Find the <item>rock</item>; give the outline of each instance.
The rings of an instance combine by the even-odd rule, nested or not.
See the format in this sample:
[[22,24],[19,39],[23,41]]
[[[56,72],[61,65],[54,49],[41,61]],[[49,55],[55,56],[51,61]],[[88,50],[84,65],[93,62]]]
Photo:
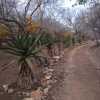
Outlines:
[[56,83],[58,81],[55,79],[54,78],[53,83]]
[[41,83],[43,87],[47,87],[48,85],[52,83],[52,80],[45,80],[41,82]]
[[43,92],[45,96],[46,94],[47,96],[47,94],[49,90],[49,88],[45,88]]
[[56,59],[60,59],[60,56],[55,56],[52,58]]
[[22,100],[35,100],[32,98],[25,98]]
[[0,92],[4,92],[4,89],[2,85],[0,85]]
[[47,80],[47,85],[51,84],[52,80]]
[[52,69],[46,68],[43,73],[45,74],[49,72],[54,72],[54,69]]
[[56,62],[62,57],[59,56],[54,56],[53,58]]
[[18,91],[16,94],[19,96],[22,96],[23,95],[22,92]]
[[47,85],[50,85],[56,83],[56,80],[47,80]]
[[41,85],[45,86],[47,81],[45,80],[47,79],[43,78],[41,80]]
[[24,92],[18,91],[17,94],[18,96],[22,96],[29,97],[31,96],[31,93],[29,92]]
[[52,76],[50,75],[46,75],[45,78],[47,80],[51,79]]
[[43,93],[41,90],[41,88],[40,86],[37,90],[32,92],[31,94],[32,100],[41,100]]
[[53,72],[54,72],[54,69],[48,69],[48,71]]
[[53,85],[48,85],[48,89],[50,89],[52,86]]
[[49,76],[53,76],[53,73],[51,72],[49,72],[45,75]]
[[14,92],[14,89],[8,89],[8,91],[6,91],[10,94]]
[[8,86],[10,85],[6,84],[2,86],[5,92],[9,91],[8,90]]
[[31,96],[31,93],[27,92],[22,92],[23,95],[27,97]]
[[28,97],[32,95],[29,93],[24,94]]
[[50,59],[50,66],[54,66],[55,65],[54,62],[54,58],[52,59]]

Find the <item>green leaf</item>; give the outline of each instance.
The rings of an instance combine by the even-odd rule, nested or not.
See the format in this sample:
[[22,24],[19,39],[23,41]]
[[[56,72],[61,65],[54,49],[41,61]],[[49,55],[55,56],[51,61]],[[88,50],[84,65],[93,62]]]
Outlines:
[[78,3],[81,4],[85,4],[88,0],[78,0]]

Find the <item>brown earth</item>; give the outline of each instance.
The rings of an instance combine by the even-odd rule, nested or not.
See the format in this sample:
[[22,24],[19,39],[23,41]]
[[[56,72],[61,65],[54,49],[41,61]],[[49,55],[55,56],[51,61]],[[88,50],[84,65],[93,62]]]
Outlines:
[[[71,51],[65,50],[64,62],[63,60],[61,64],[61,62],[57,64],[58,65],[54,67],[55,69],[55,73],[59,76],[59,80],[57,84],[54,85],[54,88],[50,91],[49,95],[50,95],[48,99],[51,100],[100,100],[100,63],[99,58],[100,60],[100,54],[99,52],[100,48],[93,48],[92,45],[93,47],[92,43],[87,43],[89,44],[83,44],[80,46],[74,47],[76,48],[69,50]],[[18,73],[18,68],[16,67],[16,63],[13,63],[15,59],[10,56],[0,52],[0,85],[6,84],[10,84],[10,83],[15,81]],[[9,95],[1,95],[0,93],[0,100],[20,100],[20,98],[15,96]],[[6,63],[12,63],[8,65],[9,68],[4,67],[6,66],[1,66]]]
[[84,44],[86,45],[79,46],[73,49],[69,52],[67,53],[66,51],[65,59],[66,59],[65,63],[60,66],[60,67],[64,68],[64,72],[62,73],[66,73],[64,75],[64,80],[60,79],[59,83],[57,83],[52,91],[51,91],[49,100],[100,100],[100,70],[97,69],[100,69],[100,59],[98,53],[100,54],[98,51],[100,50],[99,48],[95,48],[93,50],[92,45],[88,45],[93,43],[90,43],[88,44]]

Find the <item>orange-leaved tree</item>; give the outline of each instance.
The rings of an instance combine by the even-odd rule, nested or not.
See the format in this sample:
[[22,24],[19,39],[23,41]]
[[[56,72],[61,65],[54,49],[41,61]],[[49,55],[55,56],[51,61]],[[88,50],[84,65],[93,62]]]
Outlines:
[[37,30],[40,26],[40,23],[32,20],[32,17],[28,17],[27,20],[26,27],[26,31],[31,33],[37,31]]
[[9,35],[10,32],[8,27],[3,24],[0,24],[0,39],[4,38]]

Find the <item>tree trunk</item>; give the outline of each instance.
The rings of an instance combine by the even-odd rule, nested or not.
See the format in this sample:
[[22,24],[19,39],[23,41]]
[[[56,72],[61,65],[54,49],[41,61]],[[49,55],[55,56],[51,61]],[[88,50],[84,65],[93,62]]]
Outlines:
[[100,45],[98,39],[98,37],[96,33],[94,33],[96,42],[96,45],[99,46]]
[[20,68],[20,70],[17,82],[18,87],[25,89],[31,89],[33,87],[34,81],[33,73],[27,62],[25,60],[21,63]]

